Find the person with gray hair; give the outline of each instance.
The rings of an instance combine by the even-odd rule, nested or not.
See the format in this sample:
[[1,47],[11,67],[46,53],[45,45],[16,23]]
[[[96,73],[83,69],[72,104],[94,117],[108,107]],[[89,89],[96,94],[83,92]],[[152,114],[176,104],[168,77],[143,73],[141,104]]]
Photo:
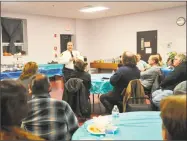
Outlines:
[[183,94],[187,94],[187,88],[186,84],[187,86],[187,81],[184,81],[180,83],[174,88],[174,93],[173,91],[174,95]]
[[31,78],[31,81],[29,86],[32,96],[32,100],[28,101],[28,104],[30,108],[27,117],[22,121],[22,125],[21,127],[27,131],[31,132],[33,134],[41,137],[47,140],[71,140],[71,137],[78,127],[78,122],[69,104],[64,101],[60,101],[55,99],[50,98],[49,92],[50,90],[50,83],[48,77],[43,74],[37,74]]
[[161,89],[159,89],[153,92],[152,95],[152,100],[153,104],[157,107],[160,107],[160,101],[165,97],[170,96],[168,95],[173,95],[174,88],[180,83],[187,80],[187,68],[186,70],[187,64],[187,60],[185,55],[183,54],[178,54],[175,56],[174,63],[175,69],[171,72],[170,72],[168,76],[165,77],[163,81],[162,81],[160,85]]

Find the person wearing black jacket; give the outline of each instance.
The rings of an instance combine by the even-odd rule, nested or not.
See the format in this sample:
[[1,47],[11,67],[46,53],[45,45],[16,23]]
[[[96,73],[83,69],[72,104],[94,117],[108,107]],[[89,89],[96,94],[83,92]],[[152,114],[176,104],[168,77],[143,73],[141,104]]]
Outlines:
[[187,80],[187,71],[186,66],[187,68],[187,63],[186,56],[183,54],[179,54],[175,56],[175,58],[174,63],[175,67],[174,71],[173,71],[162,81],[160,85],[161,89],[157,90],[152,93],[152,100],[155,106],[160,107],[160,101],[165,97],[171,95],[173,95],[173,91],[176,86],[181,82]]
[[121,94],[124,88],[126,88],[129,82],[134,79],[139,79],[140,77],[140,72],[138,68],[136,67],[137,59],[136,61],[136,56],[130,52],[124,52],[122,58],[122,60],[123,66],[120,67],[110,79],[110,83],[114,86],[113,90],[107,94],[104,94],[100,96],[100,100],[101,102],[104,106],[107,112],[107,113],[111,113],[112,109],[114,105],[117,105],[121,113],[122,109],[122,108],[119,103],[121,101],[123,101],[123,97]]
[[91,91],[89,91],[91,87],[91,75],[87,72],[85,70],[87,65],[88,64],[79,59],[78,58],[75,62],[74,67],[75,69],[72,73],[70,77],[71,78],[78,78],[84,81],[83,82],[83,83],[86,89],[88,96],[89,98],[90,92]]

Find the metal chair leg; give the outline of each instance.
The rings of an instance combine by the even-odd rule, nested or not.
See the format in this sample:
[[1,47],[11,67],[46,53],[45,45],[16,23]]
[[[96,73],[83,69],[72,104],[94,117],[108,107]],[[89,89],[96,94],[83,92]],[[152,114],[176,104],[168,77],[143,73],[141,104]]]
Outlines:
[[100,94],[98,94],[99,103],[100,113],[102,113],[101,107],[100,103],[101,104],[100,100],[99,96],[100,98]]
[[93,106],[93,113],[94,111],[94,94],[92,94],[93,96],[93,104],[92,102]]

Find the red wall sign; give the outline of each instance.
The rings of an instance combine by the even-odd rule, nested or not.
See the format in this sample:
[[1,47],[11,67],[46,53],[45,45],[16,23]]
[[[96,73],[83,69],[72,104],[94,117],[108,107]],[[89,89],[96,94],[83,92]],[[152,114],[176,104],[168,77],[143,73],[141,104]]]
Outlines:
[[54,50],[57,50],[57,47],[55,45]]

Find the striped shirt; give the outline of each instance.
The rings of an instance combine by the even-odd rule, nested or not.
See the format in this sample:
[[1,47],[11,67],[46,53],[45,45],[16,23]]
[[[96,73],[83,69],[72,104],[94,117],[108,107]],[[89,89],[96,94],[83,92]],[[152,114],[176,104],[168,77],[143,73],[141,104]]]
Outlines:
[[55,99],[49,98],[47,95],[43,96],[34,97],[28,102],[29,106],[29,111],[28,115],[22,122],[22,128],[33,133],[33,134],[41,137],[47,140],[70,140],[73,134],[76,130],[78,127],[78,123],[77,119],[69,105],[69,104],[64,101],[60,101]]

